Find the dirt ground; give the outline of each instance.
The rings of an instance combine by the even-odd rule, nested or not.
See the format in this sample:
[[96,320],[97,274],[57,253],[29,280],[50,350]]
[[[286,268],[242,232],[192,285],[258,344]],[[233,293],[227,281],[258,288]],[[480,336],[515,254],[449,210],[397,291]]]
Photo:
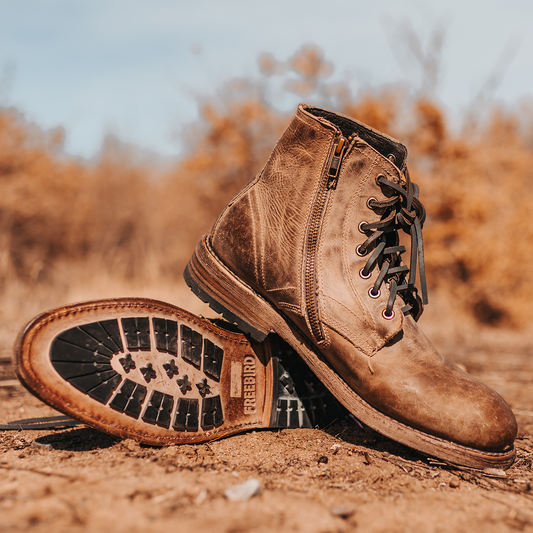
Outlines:
[[[0,432],[0,531],[159,532],[163,531],[258,532],[276,531],[329,532],[472,532],[533,531],[533,349],[502,341],[500,346],[489,340],[450,345],[440,340],[440,352],[500,392],[514,409],[519,423],[516,463],[507,471],[473,472],[439,464],[383,437],[349,418],[338,420],[324,430],[255,431],[202,445],[155,448],[112,438],[84,426],[59,430]],[[27,417],[50,416],[56,413],[16,384],[10,360],[5,357],[0,362],[0,423]],[[263,492],[247,501],[229,501],[223,491],[250,478],[259,479]]]

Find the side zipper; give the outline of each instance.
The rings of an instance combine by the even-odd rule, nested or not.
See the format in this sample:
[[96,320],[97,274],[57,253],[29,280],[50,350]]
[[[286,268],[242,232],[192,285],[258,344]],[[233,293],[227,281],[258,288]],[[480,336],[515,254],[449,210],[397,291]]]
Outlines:
[[348,140],[342,136],[334,144],[313,206],[307,239],[307,247],[305,281],[306,304],[307,314],[311,328],[312,333],[318,343],[322,343],[325,339],[319,316],[317,296],[316,263],[316,259],[318,240],[323,213],[329,196],[329,191],[337,187],[339,171],[348,145]]
[[347,145],[347,139],[341,137],[330,159],[329,169],[327,173],[328,177],[327,189],[336,189],[338,181],[338,175],[342,161]]

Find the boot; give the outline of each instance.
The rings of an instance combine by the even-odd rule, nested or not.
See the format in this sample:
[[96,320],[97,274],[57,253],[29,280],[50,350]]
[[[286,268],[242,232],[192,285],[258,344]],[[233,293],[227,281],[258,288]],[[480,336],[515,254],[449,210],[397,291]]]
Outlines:
[[[406,148],[398,142],[348,117],[302,104],[273,151],[263,170],[228,203],[209,234],[200,241],[184,273],[187,284],[201,299],[260,342],[270,331],[278,334],[291,345],[342,404],[360,420],[387,437],[448,462],[474,468],[507,467],[513,462],[517,425],[512,411],[497,393],[441,357],[415,323],[427,301],[421,229],[426,214],[406,168]],[[411,235],[411,266],[402,265],[401,254],[406,250],[399,242],[400,229]],[[417,264],[420,272],[421,297],[415,287]]]
[[[58,308],[36,317],[22,330],[15,347],[15,365],[18,377],[27,389],[53,408],[94,428],[115,436],[129,438],[151,445],[160,445],[204,442],[251,429],[266,428],[294,428],[324,426],[348,414],[303,363],[291,353],[290,347],[274,336],[261,343],[251,342],[233,326],[222,321],[212,322],[165,303],[140,297],[87,302]],[[44,421],[56,424],[60,417]]]

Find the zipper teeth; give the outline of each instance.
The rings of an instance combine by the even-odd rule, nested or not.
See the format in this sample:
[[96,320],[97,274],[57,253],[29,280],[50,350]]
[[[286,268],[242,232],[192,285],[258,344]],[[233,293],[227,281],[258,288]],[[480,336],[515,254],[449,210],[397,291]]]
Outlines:
[[312,333],[315,338],[318,342],[325,340],[318,313],[318,307],[316,291],[316,277],[315,273],[317,245],[321,219],[324,207],[328,198],[329,190],[328,184],[330,180],[329,173],[331,161],[339,142],[338,140],[333,146],[328,163],[324,172],[320,186],[313,208],[307,240],[307,251],[305,280],[306,294],[306,303],[307,313]]
[[312,332],[317,341],[323,341],[324,337],[318,315],[318,311],[317,300],[315,292],[315,273],[316,253],[321,216],[328,194],[327,184],[328,180],[327,176],[324,176],[320,188],[314,207],[308,237],[307,257],[306,266],[306,302],[307,312]]

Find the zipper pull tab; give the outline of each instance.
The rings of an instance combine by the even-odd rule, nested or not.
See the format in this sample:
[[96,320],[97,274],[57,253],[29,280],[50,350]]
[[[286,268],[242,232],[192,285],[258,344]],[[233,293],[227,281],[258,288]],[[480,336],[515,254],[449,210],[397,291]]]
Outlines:
[[343,137],[341,137],[332,155],[329,167],[328,174],[328,189],[336,189],[337,184],[338,180],[338,175],[343,157],[347,146],[347,140]]

